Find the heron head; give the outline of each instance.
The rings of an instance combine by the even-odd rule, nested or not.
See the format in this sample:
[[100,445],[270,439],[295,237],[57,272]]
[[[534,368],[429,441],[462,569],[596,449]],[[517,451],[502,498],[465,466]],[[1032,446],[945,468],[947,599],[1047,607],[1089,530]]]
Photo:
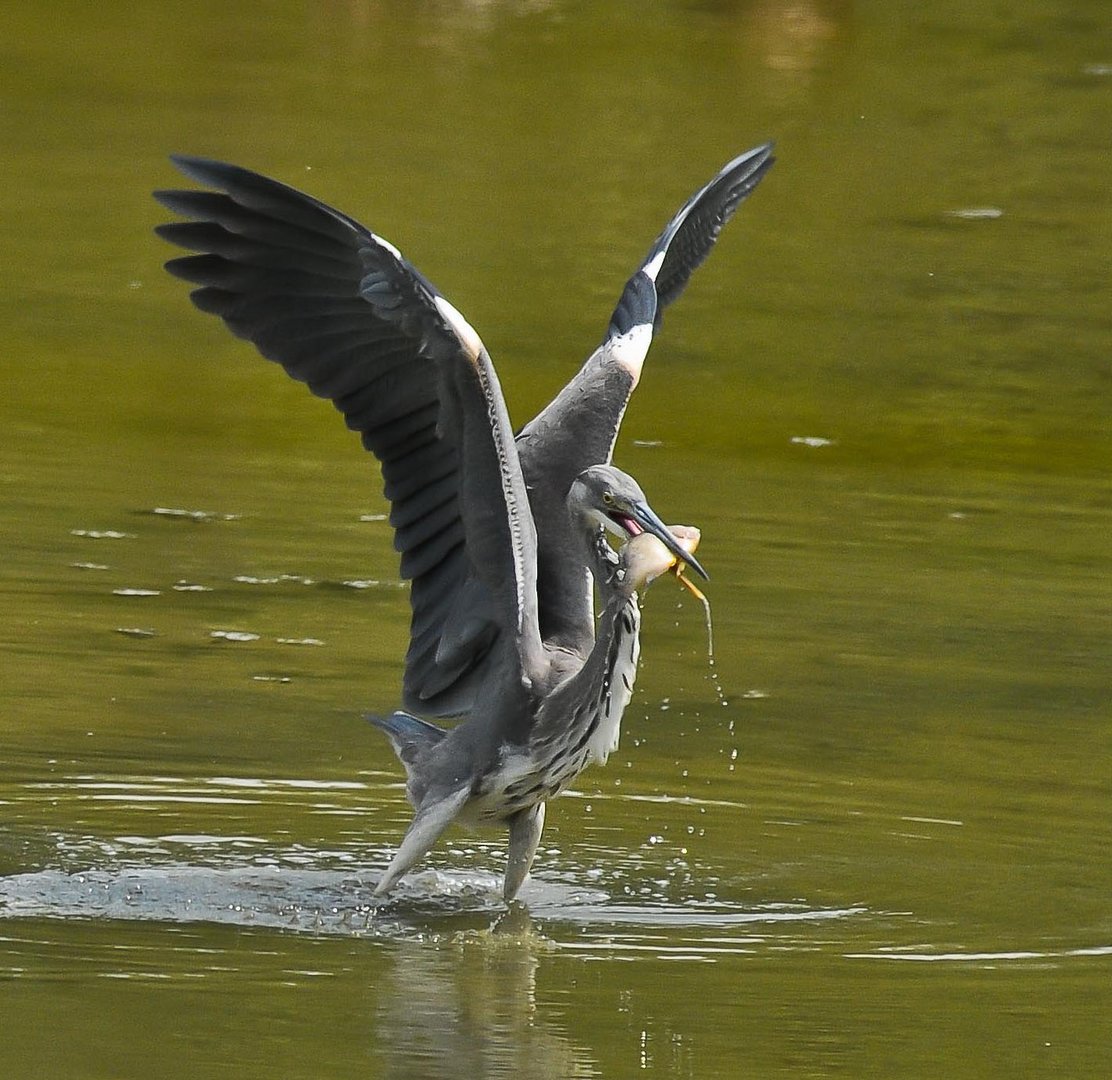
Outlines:
[[601,527],[624,542],[643,534],[653,535],[679,561],[690,565],[704,578],[709,577],[698,561],[679,541],[650,506],[639,484],[629,475],[610,465],[594,465],[579,474],[569,489],[568,503],[571,513],[583,520],[588,528]]

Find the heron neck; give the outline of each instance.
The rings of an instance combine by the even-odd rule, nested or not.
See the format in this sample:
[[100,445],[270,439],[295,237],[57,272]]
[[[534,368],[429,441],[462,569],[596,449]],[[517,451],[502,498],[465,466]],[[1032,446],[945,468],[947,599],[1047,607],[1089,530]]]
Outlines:
[[623,550],[614,551],[601,529],[586,535],[586,563],[590,568],[601,600],[604,607],[608,605],[613,597],[628,598],[636,593],[637,584],[628,572],[629,567]]
[[641,614],[636,594],[612,589],[604,593],[605,605],[598,622],[596,641],[583,673],[592,682],[593,698],[597,703],[597,727],[590,740],[590,755],[595,762],[602,764],[618,745],[622,715],[631,698],[638,666],[640,646],[639,637]]
[[596,577],[604,607],[595,625],[595,640],[581,667],[561,684],[541,705],[532,737],[539,743],[568,742],[572,753],[581,755],[578,769],[590,762],[603,763],[618,744],[622,715],[631,698],[639,659],[640,610],[635,593],[628,593],[612,584],[613,566],[607,561],[604,575]]

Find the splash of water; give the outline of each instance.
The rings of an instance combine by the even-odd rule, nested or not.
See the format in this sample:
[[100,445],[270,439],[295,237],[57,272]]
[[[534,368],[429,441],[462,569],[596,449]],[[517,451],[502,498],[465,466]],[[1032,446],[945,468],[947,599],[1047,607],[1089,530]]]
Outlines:
[[709,679],[714,688],[719,705],[726,706],[728,703],[721,686],[717,671],[714,650],[712,614],[709,600],[705,594],[684,574],[682,565],[678,563],[674,570],[677,581],[703,605],[707,634]]

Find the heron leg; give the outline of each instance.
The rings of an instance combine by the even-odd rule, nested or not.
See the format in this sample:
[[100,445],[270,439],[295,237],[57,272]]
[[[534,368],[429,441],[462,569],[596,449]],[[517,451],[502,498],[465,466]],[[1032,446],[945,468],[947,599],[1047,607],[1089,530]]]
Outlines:
[[428,852],[445,829],[454,820],[471,795],[469,786],[418,809],[394,857],[374,890],[374,896],[383,895]]
[[503,895],[506,901],[512,900],[520,888],[529,871],[541,837],[545,816],[545,802],[540,802],[533,807],[519,811],[509,819],[509,840],[508,859],[504,882]]

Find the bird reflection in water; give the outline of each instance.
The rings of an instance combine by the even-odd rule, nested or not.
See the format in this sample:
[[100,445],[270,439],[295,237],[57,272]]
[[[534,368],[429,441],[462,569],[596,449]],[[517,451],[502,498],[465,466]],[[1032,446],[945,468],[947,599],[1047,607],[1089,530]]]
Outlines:
[[443,948],[428,948],[428,942],[401,942],[391,948],[388,962],[379,969],[380,984],[374,988],[374,1047],[385,1077],[421,1077],[430,1080],[500,1076],[558,1078],[598,1076],[598,1067],[588,1049],[579,1045],[538,1007],[536,977],[542,959],[553,945],[534,928],[525,906],[514,904],[495,928],[468,936],[453,934]]

